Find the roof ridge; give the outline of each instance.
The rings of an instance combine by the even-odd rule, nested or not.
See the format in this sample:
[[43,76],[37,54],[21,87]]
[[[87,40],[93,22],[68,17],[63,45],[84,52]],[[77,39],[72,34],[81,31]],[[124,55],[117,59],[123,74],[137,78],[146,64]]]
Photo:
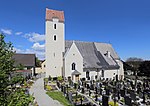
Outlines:
[[56,11],[63,12],[65,11],[61,10],[58,10],[46,8],[46,10]]
[[112,45],[110,43],[102,42],[96,42],[90,41],[86,41],[74,40],[64,40],[67,41],[74,42],[72,41],[77,42],[90,43],[98,43]]
[[16,56],[16,54],[19,55],[35,55],[35,53],[15,53]]

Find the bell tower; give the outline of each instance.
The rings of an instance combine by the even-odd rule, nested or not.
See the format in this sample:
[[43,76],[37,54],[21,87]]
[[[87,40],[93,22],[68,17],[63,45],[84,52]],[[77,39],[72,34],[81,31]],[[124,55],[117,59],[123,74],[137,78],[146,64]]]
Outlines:
[[63,54],[65,50],[64,49],[65,43],[64,45],[65,41],[64,34],[64,29],[65,25],[64,24],[64,12],[62,11],[53,10],[46,8],[46,26],[45,30],[46,40],[45,45],[46,49],[45,53],[46,59],[46,77],[50,76],[49,75],[53,77],[60,76],[62,76],[63,68]]

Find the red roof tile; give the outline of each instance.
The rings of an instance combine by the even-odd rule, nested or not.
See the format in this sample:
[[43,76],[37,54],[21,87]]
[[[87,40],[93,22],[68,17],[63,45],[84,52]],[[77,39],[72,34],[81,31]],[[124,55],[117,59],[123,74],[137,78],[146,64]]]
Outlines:
[[50,20],[50,21],[54,18],[58,18],[60,22],[64,22],[64,11],[51,10],[51,9],[46,8],[46,20]]

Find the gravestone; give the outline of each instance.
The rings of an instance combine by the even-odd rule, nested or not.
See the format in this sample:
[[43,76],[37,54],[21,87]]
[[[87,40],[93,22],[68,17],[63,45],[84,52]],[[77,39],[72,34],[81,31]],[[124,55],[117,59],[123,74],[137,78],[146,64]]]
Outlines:
[[102,106],[109,106],[108,103],[109,96],[106,95],[102,95]]
[[143,90],[142,94],[143,92],[143,99],[142,103],[145,103],[146,98],[145,95],[145,90]]
[[143,94],[140,90],[139,95],[140,96],[138,97],[143,98]]
[[63,93],[66,94],[66,86],[64,86]]
[[83,83],[85,80],[86,82],[86,78],[82,78]]
[[118,75],[116,75],[116,81],[118,81]]
[[97,81],[96,83],[96,87],[98,88],[99,87],[99,83]]
[[81,106],[82,106],[82,101],[83,103],[82,97],[82,95],[80,99],[81,103]]
[[63,86],[61,84],[61,92],[63,92]]
[[84,82],[84,87],[86,87],[86,82]]
[[119,101],[120,99],[120,92],[118,90],[117,95]]
[[84,82],[82,81],[81,80],[82,86],[84,86]]
[[137,87],[137,93],[138,95],[141,90],[141,88],[139,87]]
[[124,98],[125,102],[126,105],[131,106],[132,106],[131,98],[129,96],[125,96]]
[[125,95],[125,90],[121,89],[120,91],[121,97],[124,97]]
[[96,86],[95,89],[96,94],[98,94],[98,91]]
[[93,83],[90,87],[91,90],[94,90],[94,85]]
[[89,89],[89,96],[91,96],[91,91]]
[[80,89],[80,85],[78,85],[78,89]]
[[96,93],[95,97],[95,101],[98,101],[98,95]]
[[104,90],[100,89],[99,92],[100,95],[102,95],[102,91]]
[[90,79],[90,85],[94,84],[93,83],[92,79],[91,81]]
[[135,84],[134,86],[133,81],[130,81],[130,84],[133,90],[135,88]]
[[74,85],[72,80],[70,78],[69,83],[69,85],[73,87]]
[[102,83],[99,83],[99,87],[102,88]]
[[109,89],[104,90],[106,91],[106,95],[109,95],[110,93]]
[[68,90],[68,85],[66,85],[67,92],[66,90],[67,94],[67,95],[66,95],[68,99],[68,93],[69,93]]
[[78,83],[81,87],[82,83],[81,80],[78,80]]
[[135,101],[136,99],[136,94],[134,92],[130,92],[130,95],[131,99]]
[[87,89],[91,88],[90,87],[88,83],[87,85]]
[[57,80],[57,84],[58,88],[60,88],[60,84]]
[[82,88],[81,90],[81,94],[82,92],[84,95],[85,90],[84,92],[84,88]]
[[74,89],[77,89],[77,85],[78,84],[74,83]]

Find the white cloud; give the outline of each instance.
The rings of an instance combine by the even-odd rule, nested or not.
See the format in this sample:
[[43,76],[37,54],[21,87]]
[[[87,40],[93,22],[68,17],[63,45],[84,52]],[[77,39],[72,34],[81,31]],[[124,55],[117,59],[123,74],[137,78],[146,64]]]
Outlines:
[[28,53],[35,54],[37,55],[35,56],[42,60],[46,59],[45,58],[45,51],[39,51],[32,49],[26,49],[24,53]]
[[19,53],[24,53],[24,50],[19,49],[14,47],[13,50],[14,52]]
[[8,29],[1,29],[1,32],[5,34],[10,35],[12,34],[12,30]]
[[37,57],[42,60],[46,59],[45,58],[45,45],[40,45],[39,43],[35,43],[31,48],[32,49],[27,49],[23,50],[23,49],[14,48],[14,50],[16,53],[20,53],[31,54],[36,54],[36,58]]
[[26,38],[31,42],[38,42],[46,40],[45,39],[45,35],[43,34],[41,34],[33,32],[34,33],[27,33],[23,36]]
[[45,51],[45,44],[41,45],[38,43],[34,43],[32,47],[32,49],[34,49],[36,51]]
[[15,35],[20,35],[24,32],[16,32]]

